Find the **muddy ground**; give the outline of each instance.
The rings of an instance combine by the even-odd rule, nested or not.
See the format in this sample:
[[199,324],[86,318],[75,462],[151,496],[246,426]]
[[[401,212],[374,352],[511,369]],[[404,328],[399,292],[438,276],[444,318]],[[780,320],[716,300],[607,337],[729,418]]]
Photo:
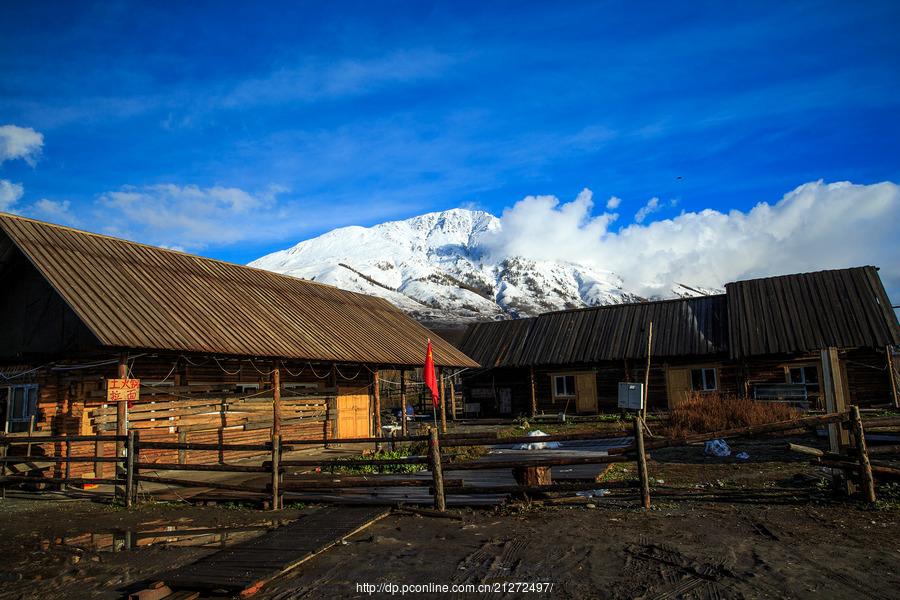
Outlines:
[[[607,486],[612,492],[585,505],[548,507],[525,502],[496,509],[466,512],[462,521],[403,515],[389,516],[268,585],[257,596],[265,599],[390,597],[383,593],[369,594],[356,584],[395,584],[399,586],[423,584],[553,584],[549,592],[448,594],[407,593],[406,597],[699,598],[896,598],[900,589],[900,509],[894,488],[879,489],[883,502],[875,508],[832,497],[818,470],[801,457],[784,463],[783,441],[746,443],[734,449],[750,453],[748,461],[702,457],[697,448],[670,449],[653,455],[654,507],[649,513],[638,509],[629,484],[634,478],[633,467],[616,467],[597,488]],[[198,507],[181,504],[150,504],[131,511],[86,501],[7,499],[0,502],[0,598],[120,598],[131,587],[171,567],[190,562],[281,521],[302,518],[317,507],[300,507],[272,513],[235,506]]]

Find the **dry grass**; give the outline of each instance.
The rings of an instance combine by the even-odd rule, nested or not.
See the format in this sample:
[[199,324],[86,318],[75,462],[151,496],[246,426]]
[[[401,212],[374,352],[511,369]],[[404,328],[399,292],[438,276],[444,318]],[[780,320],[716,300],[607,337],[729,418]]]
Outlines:
[[670,435],[676,437],[697,433],[703,433],[748,426],[765,424],[797,418],[801,415],[798,410],[788,405],[780,403],[761,402],[716,392],[692,392],[686,399],[670,411]]

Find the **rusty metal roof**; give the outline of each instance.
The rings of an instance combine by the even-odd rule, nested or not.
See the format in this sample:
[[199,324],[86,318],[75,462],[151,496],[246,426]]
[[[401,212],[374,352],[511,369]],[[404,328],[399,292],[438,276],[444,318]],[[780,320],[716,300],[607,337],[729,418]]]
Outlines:
[[740,281],[726,284],[729,312],[730,350],[732,357],[812,351],[832,346],[841,348],[860,347],[883,347],[900,343],[900,327],[875,266],[866,266]]
[[462,350],[486,367],[582,364],[611,360],[646,358],[647,328],[652,320],[654,329],[652,355],[665,357],[674,356],[723,354],[727,352],[727,317],[724,294],[693,298],[604,306],[547,313],[528,319],[475,324],[469,327],[460,345]]
[[477,363],[384,300],[270,272],[0,213],[0,228],[62,297],[103,346],[354,363],[417,366],[424,362],[426,338],[432,337],[434,361],[439,366],[476,367]]

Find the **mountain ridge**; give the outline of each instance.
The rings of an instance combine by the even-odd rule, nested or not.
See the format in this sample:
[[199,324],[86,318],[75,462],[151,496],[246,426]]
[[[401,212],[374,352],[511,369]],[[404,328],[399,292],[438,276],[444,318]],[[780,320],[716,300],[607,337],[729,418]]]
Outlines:
[[[339,228],[252,261],[251,266],[385,298],[420,321],[437,325],[459,325],[478,320],[493,320],[532,316],[548,311],[647,300],[626,289],[620,275],[590,265],[561,261],[536,260],[521,256],[504,256],[491,244],[502,227],[500,219],[485,211],[456,208],[383,223],[369,227],[353,226]],[[671,291],[671,297],[696,295],[718,291],[678,283]]]

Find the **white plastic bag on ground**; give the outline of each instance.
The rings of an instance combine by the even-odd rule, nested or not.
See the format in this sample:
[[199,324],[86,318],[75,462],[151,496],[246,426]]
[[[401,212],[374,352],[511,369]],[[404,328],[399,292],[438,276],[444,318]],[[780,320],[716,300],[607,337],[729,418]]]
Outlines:
[[746,452],[741,452],[736,455],[736,458],[741,460],[745,460],[749,459],[749,454]]
[[[527,450],[559,449],[560,447],[559,442],[545,442],[525,443],[516,445],[514,449]],[[528,432],[528,437],[537,437],[546,436],[549,435],[539,430]]]
[[730,448],[724,439],[716,439],[705,442],[704,454],[708,456],[725,457],[730,456],[731,452]]

